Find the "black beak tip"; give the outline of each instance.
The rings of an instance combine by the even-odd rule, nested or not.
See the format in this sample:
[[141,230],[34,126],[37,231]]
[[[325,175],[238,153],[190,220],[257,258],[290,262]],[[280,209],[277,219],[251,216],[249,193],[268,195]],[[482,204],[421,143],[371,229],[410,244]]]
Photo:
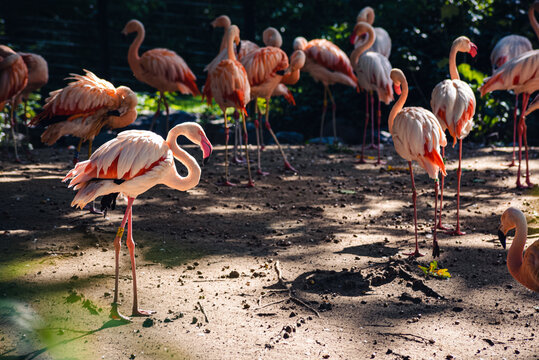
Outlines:
[[241,40],[238,44],[237,49],[236,47],[237,54],[239,54],[241,49],[241,45],[242,43]]
[[209,162],[210,158],[209,156],[203,159],[203,165],[207,165]]
[[281,76],[284,76],[285,72],[285,70],[279,70],[275,72],[277,73],[277,74]]
[[506,249],[506,235],[500,230],[498,230],[498,237],[501,244],[504,249]]

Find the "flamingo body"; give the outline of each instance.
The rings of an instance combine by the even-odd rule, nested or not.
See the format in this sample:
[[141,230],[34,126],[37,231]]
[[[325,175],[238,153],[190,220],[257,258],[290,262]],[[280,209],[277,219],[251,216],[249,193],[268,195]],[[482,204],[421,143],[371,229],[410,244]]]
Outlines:
[[387,105],[393,100],[393,95],[392,82],[389,76],[392,67],[388,59],[378,52],[369,51],[360,56],[355,67],[359,85],[363,90],[370,91],[376,91],[379,99]]
[[509,60],[510,60],[524,53],[533,49],[531,42],[526,38],[522,36],[518,35],[508,35],[499,40],[492,51],[490,57],[493,72],[495,71]]
[[[380,27],[374,27],[374,32],[376,37],[374,43],[365,51],[367,52],[371,51],[379,53],[383,55],[384,57],[389,58],[391,51],[392,44],[391,39],[389,35],[386,30]],[[360,22],[366,22],[373,26],[375,16],[374,9],[368,6],[361,10],[356,19],[356,24]],[[368,34],[364,37],[357,37],[352,34],[351,41],[356,48],[369,41]]]
[[0,45],[0,103],[10,100],[23,91],[28,82],[28,69],[21,55],[16,53],[10,48],[4,45]]
[[480,89],[482,97],[489,92],[497,90],[514,90],[516,94],[525,93],[532,93],[539,88],[539,50],[533,50],[522,54],[508,61],[494,72],[492,76],[486,78],[484,83]]
[[[248,77],[251,88],[251,98],[261,97],[262,98],[269,98],[281,80],[284,71],[288,68],[289,64],[287,55],[281,49],[274,47],[264,47],[251,52],[242,58],[241,62],[244,67]],[[281,71],[281,76],[276,73]]]

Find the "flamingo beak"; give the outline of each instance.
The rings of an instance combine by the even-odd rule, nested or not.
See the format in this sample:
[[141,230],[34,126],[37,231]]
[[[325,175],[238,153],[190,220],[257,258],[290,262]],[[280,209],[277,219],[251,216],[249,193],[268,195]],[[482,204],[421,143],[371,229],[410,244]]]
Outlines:
[[506,232],[503,231],[503,225],[500,225],[499,229],[498,230],[498,237],[501,244],[504,249],[506,249]]
[[210,155],[212,154],[213,148],[210,142],[204,134],[201,134],[201,143],[200,145],[202,149],[203,153],[203,164],[205,165],[208,163]]
[[357,34],[355,32],[351,34],[349,40],[352,45],[356,45],[355,44],[358,38]]
[[401,89],[400,85],[397,85],[393,84],[394,90],[397,95],[401,95]]
[[241,50],[241,41],[239,41],[236,47],[236,51],[237,55],[239,55]]
[[469,52],[472,57],[472,58],[476,56],[478,51],[478,50],[477,46],[473,43],[470,43],[470,45],[471,47]]

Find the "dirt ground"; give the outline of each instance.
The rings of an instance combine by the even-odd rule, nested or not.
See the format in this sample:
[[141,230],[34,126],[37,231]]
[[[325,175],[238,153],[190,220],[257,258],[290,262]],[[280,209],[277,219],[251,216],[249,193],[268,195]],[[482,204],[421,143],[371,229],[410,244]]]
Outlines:
[[[261,154],[269,176],[255,177],[256,188],[226,188],[215,186],[223,172],[224,147],[216,147],[211,163],[204,167],[200,185],[185,193],[158,186],[137,198],[133,210],[140,306],[158,311],[149,318],[135,318],[129,323],[109,320],[114,284],[114,236],[126,206],[123,202],[105,218],[68,207],[75,193],[60,181],[70,168],[71,154],[65,149],[37,149],[32,163],[16,164],[4,160],[0,164],[0,359],[453,359],[539,359],[539,295],[524,288],[509,275],[505,263],[506,253],[498,243],[496,233],[501,213],[511,205],[524,211],[529,221],[529,236],[533,242],[539,235],[537,190],[515,190],[516,169],[503,166],[510,154],[510,148],[479,148],[465,145],[461,202],[461,222],[466,235],[459,237],[438,233],[442,253],[438,263],[452,274],[451,280],[426,279],[417,265],[427,265],[431,259],[434,184],[418,166],[414,166],[417,187],[420,248],[427,255],[414,261],[403,254],[413,250],[413,215],[410,178],[404,161],[387,145],[383,151],[388,165],[356,164],[357,146],[350,152],[330,153],[321,145],[285,147],[300,174],[283,173],[279,151],[271,145]],[[456,149],[447,149],[449,159],[444,202],[444,223],[454,226],[456,219]],[[132,304],[132,283],[127,247],[122,247],[120,275],[121,311],[129,315]],[[231,165],[232,180],[246,183],[246,167]],[[532,180],[539,183],[539,161],[536,149],[531,151]],[[202,152],[189,146],[189,151],[199,160]],[[281,270],[283,281],[279,282],[276,269]]]

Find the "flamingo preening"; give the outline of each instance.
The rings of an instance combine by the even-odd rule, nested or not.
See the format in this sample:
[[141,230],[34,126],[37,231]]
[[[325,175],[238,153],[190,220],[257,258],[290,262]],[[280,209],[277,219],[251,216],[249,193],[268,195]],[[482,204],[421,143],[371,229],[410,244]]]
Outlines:
[[[456,64],[456,54],[459,52],[467,52],[474,58],[477,53],[477,46],[470,41],[467,37],[462,36],[453,41],[449,56],[449,69],[451,79],[447,79],[437,84],[432,93],[431,98],[431,107],[444,131],[448,129],[450,134],[453,138],[453,147],[459,140],[459,163],[457,173],[457,224],[455,229],[450,233],[453,235],[464,235],[465,233],[460,230],[459,211],[460,207],[460,196],[462,149],[462,139],[468,135],[473,126],[473,117],[475,113],[476,101],[473,91],[468,84],[460,80]],[[441,196],[439,221],[436,226],[441,229],[448,230],[442,224],[443,197],[444,181],[444,174],[441,177]],[[442,158],[445,158],[445,147],[442,147]]]
[[333,137],[335,142],[337,138],[336,123],[336,104],[330,90],[329,86],[338,83],[357,88],[357,80],[348,56],[338,47],[330,41],[323,39],[315,39],[308,42],[304,37],[297,37],[293,43],[294,50],[303,50],[306,56],[306,60],[302,70],[308,72],[316,82],[321,82],[324,87],[324,93],[323,108],[321,120],[320,137],[322,139],[324,121],[327,108],[327,97],[329,97],[332,103],[333,127]]
[[507,257],[507,267],[512,277],[527,288],[539,293],[539,239],[530,245],[524,253],[524,248],[527,238],[528,230],[526,218],[522,212],[518,209],[510,207],[503,214],[501,218],[501,223],[498,230],[499,240],[505,250],[506,246],[506,236],[508,231],[515,228],[515,235],[512,243],[509,249]]
[[[135,257],[135,244],[132,233],[132,206],[135,198],[157,184],[163,184],[180,191],[186,191],[196,186],[200,181],[201,170],[195,159],[177,145],[177,138],[182,135],[201,147],[205,161],[211,155],[212,146],[199,124],[188,122],[173,127],[169,132],[166,141],[160,136],[150,131],[131,130],[122,132],[115,138],[102,145],[87,161],[79,162],[66,176],[63,181],[70,181],[69,186],[78,191],[70,205],[81,208],[98,197],[103,196],[101,203],[103,208],[113,207],[119,193],[125,194],[128,198],[127,207],[114,241],[115,253],[115,285],[113,305],[110,315],[115,319],[129,319],[118,311],[118,304],[119,254],[121,246],[121,240],[127,221],[128,225],[126,243],[130,254],[133,284],[133,316],[146,316],[155,312],[138,309]],[[188,176],[182,177],[177,173],[174,158],[179,161],[188,169]]]
[[137,116],[136,106],[137,102],[137,96],[131,89],[125,86],[115,87],[109,82],[98,77],[86,69],[84,75],[71,74],[67,79],[74,80],[65,87],[51,92],[48,97],[42,111],[31,120],[30,125],[34,126],[39,125],[47,128],[41,136],[41,141],[48,145],[52,145],[61,137],[65,135],[72,135],[80,138],[74,157],[73,162],[77,163],[83,141],[89,141],[88,158],[92,151],[92,144],[94,137],[98,135],[103,127],[108,127],[112,129],[125,127],[133,123]]
[[247,131],[245,121],[246,111],[245,106],[250,100],[250,86],[248,77],[244,67],[235,57],[233,44],[240,44],[240,31],[237,26],[233,25],[227,29],[227,58],[220,61],[214,68],[210,68],[203,91],[203,97],[207,98],[208,105],[214,99],[222,110],[225,124],[225,179],[223,184],[227,186],[235,185],[229,181],[228,166],[228,149],[229,131],[226,110],[229,106],[235,108],[241,115],[243,124],[245,149],[246,154],[249,179],[247,186],[250,187],[254,186],[251,174],[249,159],[247,137]]
[[28,69],[21,55],[17,53],[7,46],[3,45],[0,45],[0,109],[3,109],[6,102],[10,102],[10,123],[11,133],[13,141],[15,158],[17,162],[20,162],[17,150],[17,142],[15,134],[14,109],[16,106],[16,99],[26,87],[28,82]]
[[[380,132],[381,120],[380,101],[383,101],[387,106],[393,99],[392,82],[389,75],[391,70],[391,65],[388,59],[381,54],[373,51],[365,52],[376,40],[374,29],[366,22],[359,22],[354,26],[353,35],[359,37],[365,34],[369,35],[367,41],[355,48],[350,57],[357,76],[359,87],[369,93],[376,91],[378,98],[378,159],[376,164],[381,164],[380,153]],[[366,117],[364,126],[363,143],[359,163],[365,163],[364,154],[367,127],[369,119],[369,112],[366,110]],[[375,106],[371,95],[371,107]],[[374,110],[371,114],[374,123]],[[368,110],[368,99],[366,105]]]
[[[531,51],[533,47],[529,39],[523,36],[517,35],[507,35],[498,41],[491,53],[490,57],[493,73],[500,67],[508,61],[526,52]],[[513,147],[512,160],[509,166],[515,166],[515,150],[517,127],[518,94],[516,94],[515,101],[513,131]],[[530,23],[539,39],[539,25],[535,17],[535,4],[529,7],[528,15]]]
[[134,75],[138,80],[147,84],[157,89],[160,93],[160,97],[158,101],[157,110],[152,120],[150,130],[153,128],[156,117],[160,111],[161,101],[164,105],[166,110],[166,132],[169,128],[169,107],[165,96],[165,92],[173,92],[178,91],[183,94],[200,95],[199,91],[196,84],[196,77],[190,69],[184,59],[175,52],[171,50],[163,48],[157,48],[149,50],[139,56],[139,49],[145,37],[145,30],[143,25],[140,21],[133,19],[128,22],[122,31],[124,35],[134,32],[138,33],[129,48],[128,55],[128,63]]
[[412,161],[416,161],[428,173],[429,177],[435,180],[435,206],[433,241],[433,256],[438,257],[440,252],[436,237],[437,204],[438,190],[438,171],[446,175],[445,165],[440,154],[440,146],[446,146],[447,142],[444,132],[435,116],[429,111],[420,107],[403,107],[406,101],[408,93],[408,82],[400,69],[392,69],[390,75],[394,85],[396,93],[401,95],[392,108],[388,120],[389,130],[392,136],[395,148],[398,154],[407,161],[412,181],[412,196],[414,208],[415,250],[410,256],[421,256],[418,247],[417,228],[416,191],[412,167]]

